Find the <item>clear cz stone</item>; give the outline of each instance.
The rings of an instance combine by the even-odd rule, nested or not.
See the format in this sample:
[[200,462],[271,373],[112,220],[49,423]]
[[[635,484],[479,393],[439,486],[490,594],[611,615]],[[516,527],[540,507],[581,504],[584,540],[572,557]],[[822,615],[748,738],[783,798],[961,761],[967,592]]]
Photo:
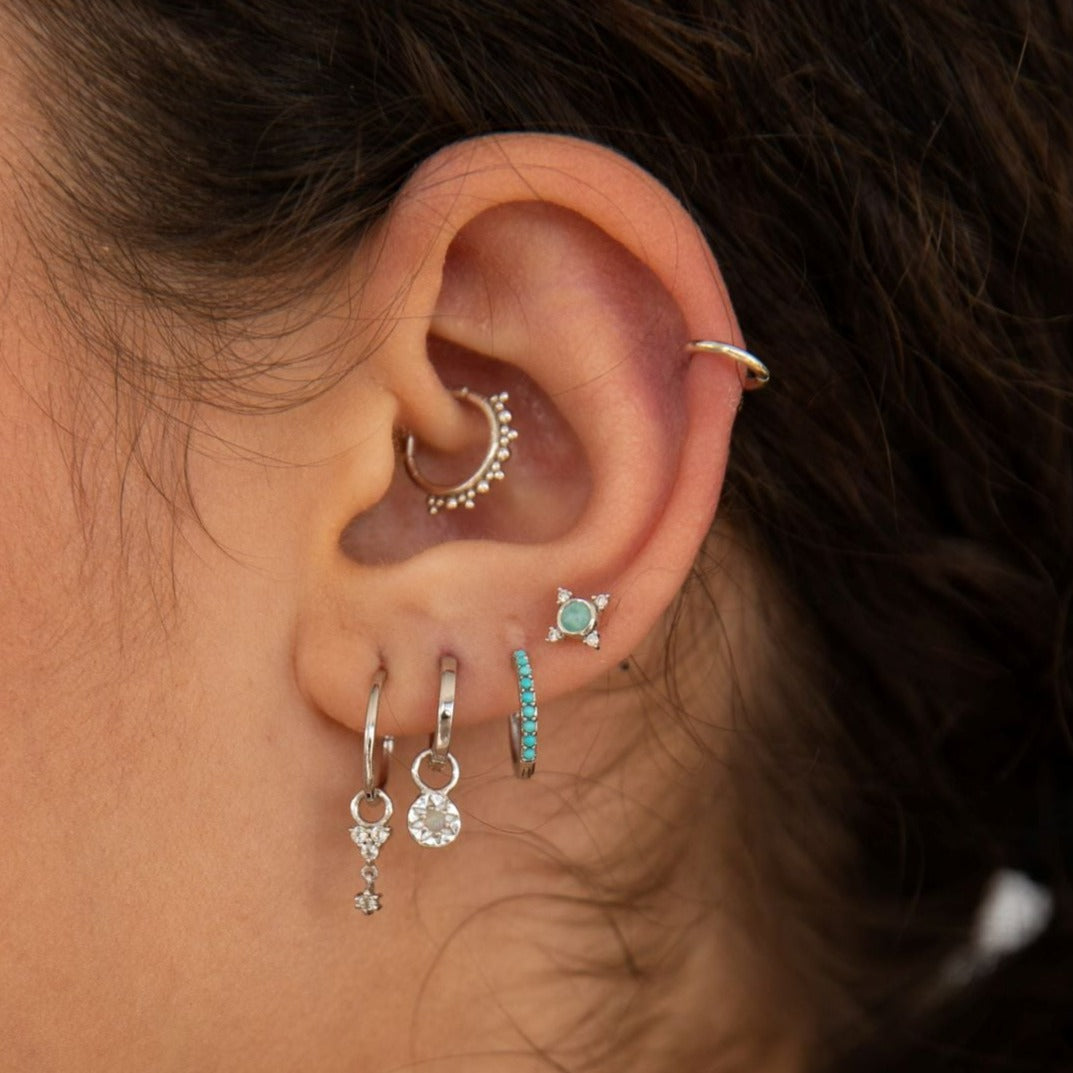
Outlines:
[[355,897],[354,903],[356,908],[368,916],[378,911],[381,907],[381,902],[380,895],[371,890],[366,890]]

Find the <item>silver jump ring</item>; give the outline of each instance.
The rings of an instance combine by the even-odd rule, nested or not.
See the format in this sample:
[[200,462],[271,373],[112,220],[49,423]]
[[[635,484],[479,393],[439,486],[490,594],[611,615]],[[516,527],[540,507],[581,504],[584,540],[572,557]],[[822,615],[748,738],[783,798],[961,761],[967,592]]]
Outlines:
[[440,661],[440,687],[435,730],[432,749],[430,751],[432,765],[439,770],[450,759],[449,750],[453,724],[458,663],[455,657],[445,654]]
[[770,381],[769,368],[752,353],[728,343],[709,340],[695,340],[686,344],[686,350],[691,352],[714,353],[729,357],[735,361],[744,372],[742,376],[742,385],[745,390],[754,390],[762,387]]
[[377,772],[375,757],[376,730],[380,698],[386,678],[386,670],[380,668],[375,674],[370,691],[365,720],[363,758],[364,792],[366,799],[372,801],[378,796],[384,796],[379,789],[386,773],[386,764],[393,752],[394,737],[383,738],[381,753],[381,771]]
[[404,464],[409,476],[417,486],[427,493],[427,508],[430,514],[436,515],[443,509],[474,508],[476,496],[486,494],[490,489],[493,482],[504,478],[503,464],[511,457],[511,445],[519,434],[510,426],[513,416],[507,408],[508,392],[502,392],[486,397],[464,387],[451,391],[455,397],[481,411],[489,424],[489,438],[487,451],[477,470],[462,482],[450,485],[430,481],[421,473],[416,460],[416,441],[412,432],[406,435],[404,450]]
[[[351,814],[356,823],[364,828],[385,827],[391,819],[393,814],[393,804],[386,792],[378,787],[374,787],[373,792],[369,794],[360,792],[352,798],[350,808]],[[374,821],[366,820],[361,814],[361,807],[363,803],[375,804],[378,800],[384,803],[384,813],[379,819]]]
[[460,777],[460,765],[453,755],[447,754],[444,761],[449,764],[451,769],[451,775],[446,785],[434,789],[425,783],[420,774],[420,768],[423,761],[427,758],[432,766],[436,766],[433,750],[427,749],[417,755],[411,766],[411,772],[414,782],[423,793],[433,792],[445,796],[456,787]]

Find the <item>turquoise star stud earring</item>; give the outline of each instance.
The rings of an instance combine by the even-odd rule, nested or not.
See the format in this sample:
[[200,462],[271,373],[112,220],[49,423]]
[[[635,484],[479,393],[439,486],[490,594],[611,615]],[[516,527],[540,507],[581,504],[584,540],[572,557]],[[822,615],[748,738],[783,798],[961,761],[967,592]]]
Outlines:
[[606,593],[595,595],[588,599],[575,596],[569,589],[559,588],[557,594],[558,609],[556,625],[549,628],[546,639],[550,642],[557,642],[567,637],[575,638],[592,648],[598,650],[600,646],[600,638],[598,630],[599,615],[608,605],[611,595]]

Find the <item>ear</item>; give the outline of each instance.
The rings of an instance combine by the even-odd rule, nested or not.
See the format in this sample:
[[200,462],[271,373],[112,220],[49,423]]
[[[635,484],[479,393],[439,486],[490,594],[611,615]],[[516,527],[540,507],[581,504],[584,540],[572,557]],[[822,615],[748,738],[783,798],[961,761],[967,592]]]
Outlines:
[[[678,591],[713,520],[741,393],[739,371],[726,357],[686,352],[688,340],[707,337],[741,344],[723,281],[704,240],[683,207],[653,178],[620,156],[590,143],[552,136],[507,134],[454,145],[433,157],[410,179],[380,230],[365,241],[352,266],[356,321],[383,327],[371,356],[356,374],[376,383],[390,405],[361,448],[372,462],[364,475],[344,468],[332,495],[341,508],[354,503],[354,479],[370,484],[356,517],[331,516],[306,564],[296,651],[299,684],[313,704],[343,725],[359,727],[370,680],[381,662],[388,670],[386,731],[416,735],[432,731],[441,654],[459,659],[457,720],[463,724],[506,714],[518,704],[511,652],[528,649],[543,702],[575,689],[630,654],[652,628]],[[462,385],[483,394],[507,390],[518,438],[502,479],[470,509],[427,514],[424,495],[397,464],[384,466],[399,428],[414,433],[424,470],[444,480],[468,474],[487,430],[475,410],[451,394]],[[610,592],[598,651],[572,640],[547,644],[559,585],[584,596]]]

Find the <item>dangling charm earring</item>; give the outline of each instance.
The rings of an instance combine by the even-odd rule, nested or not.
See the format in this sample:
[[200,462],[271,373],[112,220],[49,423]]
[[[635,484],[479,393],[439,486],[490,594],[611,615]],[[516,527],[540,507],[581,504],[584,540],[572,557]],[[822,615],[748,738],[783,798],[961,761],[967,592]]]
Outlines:
[[[414,760],[411,770],[412,777],[420,793],[410,808],[408,815],[408,828],[416,843],[428,847],[443,847],[454,841],[461,829],[461,815],[448,795],[458,783],[460,772],[459,764],[449,749],[454,713],[457,660],[451,656],[442,656],[440,665],[441,677],[436,726],[432,748],[424,750]],[[441,770],[449,765],[451,773],[446,785],[438,789],[431,788],[421,779],[420,768],[426,758],[433,769]]]
[[416,442],[412,433],[405,437],[403,459],[407,473],[416,485],[427,493],[427,509],[431,515],[438,514],[442,509],[453,510],[459,507],[470,509],[475,507],[476,496],[486,494],[494,481],[505,479],[503,465],[511,456],[511,445],[519,433],[511,427],[512,413],[507,409],[508,393],[502,392],[486,397],[463,387],[452,392],[456,398],[473,406],[482,412],[489,425],[489,444],[485,455],[479,467],[471,476],[454,485],[444,485],[429,481],[420,471],[415,458]]
[[[379,784],[386,775],[386,769],[378,780],[374,760],[377,717],[380,697],[387,673],[381,668],[374,677],[367,708],[364,736],[363,763],[364,787],[351,801],[350,810],[356,825],[350,829],[351,838],[358,847],[365,862],[361,875],[366,884],[366,889],[354,897],[355,908],[369,916],[381,909],[381,895],[374,890],[379,873],[376,861],[383,845],[392,834],[388,825],[393,813],[393,803]],[[378,820],[368,821],[361,816],[362,803],[373,805],[382,800],[384,808],[383,814]],[[382,764],[386,767],[386,763],[393,751],[394,739],[386,736],[382,744]]]

